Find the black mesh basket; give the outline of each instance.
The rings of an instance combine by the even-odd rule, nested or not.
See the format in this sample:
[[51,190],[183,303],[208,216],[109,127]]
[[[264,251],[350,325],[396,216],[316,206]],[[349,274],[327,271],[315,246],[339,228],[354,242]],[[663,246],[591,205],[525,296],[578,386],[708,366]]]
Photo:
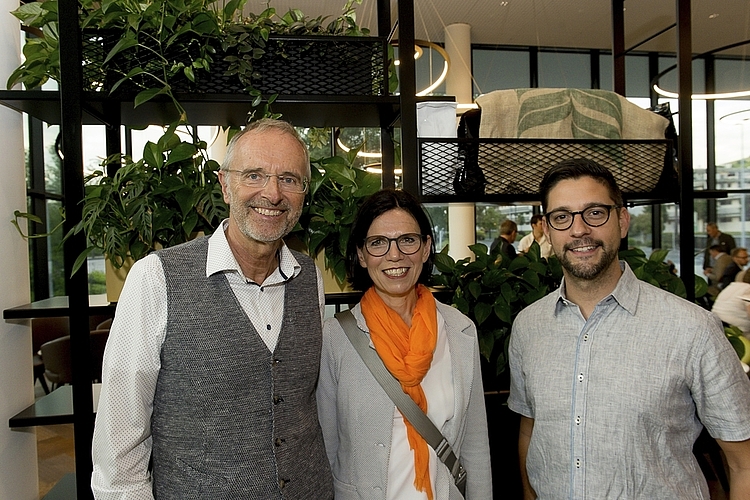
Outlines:
[[671,142],[667,140],[566,140],[544,139],[419,139],[419,170],[420,192],[423,201],[445,202],[450,201],[539,201],[538,187],[547,169],[562,160],[574,158],[588,158],[609,168],[626,198],[637,198],[658,193],[660,198],[673,198],[677,192],[677,176],[671,152]]
[[[340,95],[379,96],[387,94],[387,62],[386,39],[379,37],[306,36],[292,37],[279,35],[270,37],[263,57],[253,60],[253,78],[251,86],[264,94],[295,95]],[[83,58],[84,90],[110,92],[115,83],[133,68],[138,67],[161,77],[163,73],[162,59],[152,49],[137,47],[117,55],[104,66],[106,56],[119,40],[121,34],[114,31],[86,31],[83,35]],[[174,92],[178,93],[233,94],[246,92],[246,87],[237,75],[228,75],[229,63],[223,59],[229,54],[214,54],[210,72],[195,70],[195,83],[180,73],[169,80]],[[146,75],[140,75],[118,87],[116,95],[123,96],[159,86],[154,79]],[[196,41],[189,48],[187,56],[181,49],[179,54],[163,54],[166,59],[172,61],[179,57],[186,58],[181,63],[189,65],[192,58],[198,57],[200,49]],[[218,40],[213,46],[220,47]]]

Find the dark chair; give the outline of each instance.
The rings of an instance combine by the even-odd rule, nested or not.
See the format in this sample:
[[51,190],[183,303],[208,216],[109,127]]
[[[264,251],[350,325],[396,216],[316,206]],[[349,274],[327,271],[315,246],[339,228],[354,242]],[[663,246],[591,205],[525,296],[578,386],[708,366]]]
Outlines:
[[92,377],[94,381],[101,382],[102,374],[102,365],[104,353],[109,334],[109,329],[107,328],[91,331],[90,336],[91,365]]
[[46,343],[55,339],[69,335],[70,334],[68,317],[51,317],[47,318],[35,318],[31,320],[32,334],[32,352],[34,371],[34,381],[39,380],[42,387],[47,394],[50,392],[44,375],[45,371],[44,361],[41,354],[41,346]]
[[70,346],[70,335],[61,337],[46,343],[41,346],[41,353],[44,361],[45,373],[46,378],[51,382],[53,390],[62,385],[72,383],[71,355]]
[[96,325],[95,330],[99,330],[110,329],[112,324],[113,318],[109,318]]
[[[46,343],[40,347],[45,364],[45,376],[52,384],[54,389],[62,385],[72,383],[70,336],[65,336]],[[91,353],[90,362],[92,373],[92,381],[101,381],[102,362],[104,350],[109,333],[109,329],[93,330],[90,336],[90,347]]]

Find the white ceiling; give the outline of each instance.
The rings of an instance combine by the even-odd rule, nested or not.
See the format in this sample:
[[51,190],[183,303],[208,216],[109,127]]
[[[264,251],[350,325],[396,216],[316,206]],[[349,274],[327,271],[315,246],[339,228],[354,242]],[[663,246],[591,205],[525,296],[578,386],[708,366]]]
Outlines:
[[[416,38],[443,43],[445,26],[455,23],[466,23],[472,26],[472,43],[487,44],[610,49],[612,42],[611,1],[602,0],[414,0]],[[750,0],[692,0],[692,40],[694,53],[702,53],[723,46],[750,39]],[[625,47],[629,48],[676,22],[676,0],[625,0]],[[269,0],[278,13],[284,13],[292,6],[310,16],[327,15],[335,16],[341,12],[345,0]],[[676,52],[676,29],[672,29],[641,46],[639,50]],[[358,23],[376,32],[376,0],[364,0],[357,8]],[[248,10],[259,13],[269,5],[268,0],[248,0]],[[736,55],[750,55],[750,45],[745,45],[729,52]],[[397,0],[391,0],[393,21],[397,16]]]

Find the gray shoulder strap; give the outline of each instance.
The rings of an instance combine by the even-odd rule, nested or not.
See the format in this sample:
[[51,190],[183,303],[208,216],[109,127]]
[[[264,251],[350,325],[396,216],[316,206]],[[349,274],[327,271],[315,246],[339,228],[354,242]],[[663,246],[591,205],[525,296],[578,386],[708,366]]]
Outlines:
[[338,312],[335,316],[340,323],[344,331],[372,374],[405,417],[436,452],[438,457],[448,468],[451,472],[459,489],[463,494],[465,486],[466,473],[460,463],[447,440],[427,416],[411,398],[403,392],[400,384],[387,369],[375,350],[370,348],[367,335],[359,329],[356,320],[350,310]]

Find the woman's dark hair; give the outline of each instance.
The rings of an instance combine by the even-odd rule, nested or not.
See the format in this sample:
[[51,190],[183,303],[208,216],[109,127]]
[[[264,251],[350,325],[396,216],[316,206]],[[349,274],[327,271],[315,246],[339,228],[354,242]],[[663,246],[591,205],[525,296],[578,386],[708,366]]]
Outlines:
[[427,260],[418,279],[418,283],[426,284],[431,276],[435,252],[434,239],[431,221],[419,202],[413,195],[401,190],[384,189],[369,196],[359,208],[354,222],[352,226],[347,249],[347,278],[351,286],[356,290],[365,291],[371,287],[373,283],[366,268],[360,266],[357,249],[363,249],[368,230],[376,218],[394,209],[400,209],[410,214],[416,221],[422,235],[430,237],[430,252]]

